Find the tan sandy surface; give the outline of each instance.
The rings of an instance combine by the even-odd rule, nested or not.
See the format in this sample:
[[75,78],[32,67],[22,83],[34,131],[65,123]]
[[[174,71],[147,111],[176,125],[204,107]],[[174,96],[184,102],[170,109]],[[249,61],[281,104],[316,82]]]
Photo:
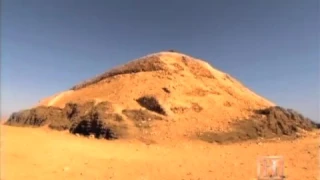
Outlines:
[[283,155],[285,159],[285,173],[289,180],[317,180],[319,168],[318,161],[319,143],[318,138],[319,133],[300,140],[281,142],[272,142],[259,144],[252,142],[241,143],[229,145],[208,144],[196,141],[182,141],[177,144],[172,143],[147,145],[140,142],[130,142],[122,140],[116,141],[110,141],[84,138],[72,135],[65,132],[54,131],[44,128],[28,128],[10,127],[1,125],[1,180],[40,180],[81,179],[85,180],[94,179],[104,180],[108,179],[153,180],[223,180],[231,179],[238,180],[251,180],[255,179],[256,171],[256,161],[258,156],[263,155]]

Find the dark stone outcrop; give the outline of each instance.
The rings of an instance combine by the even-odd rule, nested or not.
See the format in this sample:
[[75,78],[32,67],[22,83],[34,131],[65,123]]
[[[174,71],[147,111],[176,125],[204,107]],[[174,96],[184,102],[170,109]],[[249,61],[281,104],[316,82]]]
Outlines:
[[93,134],[96,138],[115,139],[123,135],[126,128],[121,115],[112,112],[112,107],[110,103],[106,102],[102,102],[96,105],[94,102],[88,102],[83,104],[69,103],[62,109],[55,107],[48,107],[42,106],[14,113],[10,116],[8,120],[5,124],[15,126],[31,126],[38,127],[48,125],[50,128],[58,130],[68,130],[72,133],[76,134],[76,133],[87,136]]
[[144,96],[139,98],[138,97],[137,101],[140,105],[141,106],[149,110],[157,113],[163,115],[167,115],[164,109],[160,104],[156,98],[152,96]]
[[297,138],[297,134],[300,130],[311,131],[320,127],[320,125],[305,117],[299,113],[291,109],[287,109],[277,106],[268,108],[256,110],[254,115],[249,119],[238,121],[233,124],[234,131],[224,133],[208,132],[199,133],[198,137],[202,140],[209,142],[228,143],[260,138],[265,138],[265,139],[277,137],[291,138]]

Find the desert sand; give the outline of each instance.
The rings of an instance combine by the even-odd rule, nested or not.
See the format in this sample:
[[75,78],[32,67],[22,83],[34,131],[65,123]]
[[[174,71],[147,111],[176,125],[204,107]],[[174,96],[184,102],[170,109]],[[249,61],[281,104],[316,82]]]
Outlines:
[[141,142],[120,140],[112,141],[84,138],[76,136],[68,133],[50,130],[46,128],[29,128],[1,126],[1,180],[17,180],[21,179],[32,180],[82,179],[103,180],[109,179],[118,180],[212,180],[255,180],[257,169],[256,165],[258,156],[274,155],[283,155],[285,162],[285,174],[288,180],[316,180],[319,176],[319,135],[314,134],[304,138],[292,141],[282,141],[265,143],[247,142],[224,145],[213,144],[197,141],[181,141],[177,143],[159,144],[153,144],[147,145]]

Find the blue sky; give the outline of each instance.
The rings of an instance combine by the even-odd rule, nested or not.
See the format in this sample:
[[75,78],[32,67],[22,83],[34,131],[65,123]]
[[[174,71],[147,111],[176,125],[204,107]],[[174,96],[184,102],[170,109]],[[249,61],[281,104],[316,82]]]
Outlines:
[[75,84],[100,73],[114,66],[150,53],[171,49],[175,49],[188,54],[208,61],[214,66],[234,76],[251,89],[278,104],[289,108],[293,108],[314,119],[319,121],[319,28],[319,0],[203,0],[199,1],[169,0],[154,1],[146,0],[119,0],[115,1],[93,0],[3,0],[1,8],[1,107],[2,115],[6,115],[14,111],[30,107],[43,98],[67,89]]

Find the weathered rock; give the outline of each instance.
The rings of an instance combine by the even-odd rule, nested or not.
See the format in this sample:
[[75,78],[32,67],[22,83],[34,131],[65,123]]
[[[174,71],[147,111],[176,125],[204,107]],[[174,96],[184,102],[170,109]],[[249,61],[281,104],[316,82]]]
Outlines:
[[123,74],[129,74],[141,72],[150,72],[155,71],[166,70],[166,68],[165,63],[162,62],[159,57],[155,56],[147,56],[145,57],[138,60],[140,61],[132,61],[126,64],[119,66],[100,75],[83,82],[72,87],[71,90],[77,90],[83,88],[101,81],[107,78],[112,77]]
[[42,106],[31,109],[18,112],[12,114],[6,123],[6,125],[23,126],[33,126],[38,127],[46,125],[53,129],[60,130],[65,130],[69,129],[71,133],[83,135],[88,136],[92,134],[97,138],[115,139],[124,134],[126,126],[123,122],[122,116],[113,112],[112,105],[108,102],[102,102],[96,105],[94,102],[88,102],[83,104],[69,103],[62,109],[55,107],[46,107]]
[[62,109],[54,107],[47,107],[41,106],[36,108],[25,110],[13,113],[5,124],[7,125],[22,126],[34,126],[38,127],[41,126],[48,125],[55,129],[62,130],[68,129],[69,125],[70,127],[70,122],[67,117],[63,112]]
[[94,108],[88,113],[84,116],[82,116],[79,120],[72,124],[71,129],[70,127],[70,132],[74,134],[81,134],[85,136],[90,136],[92,133],[96,138],[113,139],[117,139],[122,136],[125,132],[126,128],[126,125],[121,123],[123,120],[121,116],[117,114],[109,113],[105,113],[103,106],[101,108],[97,108],[100,106]]
[[300,130],[310,131],[314,129],[319,128],[319,124],[317,124],[308,118],[304,117],[299,113],[291,109],[287,109],[278,106],[267,108],[266,109],[256,110],[256,114],[249,119],[240,121],[236,123],[233,123],[234,131],[222,133],[210,132],[199,133],[198,137],[203,140],[209,142],[227,143],[247,140],[261,138],[269,139],[272,138],[286,136],[285,140],[286,139],[297,138]]
[[143,107],[149,110],[157,113],[163,115],[167,115],[167,114],[164,109],[160,104],[156,98],[152,96],[144,96],[137,99],[137,102]]

